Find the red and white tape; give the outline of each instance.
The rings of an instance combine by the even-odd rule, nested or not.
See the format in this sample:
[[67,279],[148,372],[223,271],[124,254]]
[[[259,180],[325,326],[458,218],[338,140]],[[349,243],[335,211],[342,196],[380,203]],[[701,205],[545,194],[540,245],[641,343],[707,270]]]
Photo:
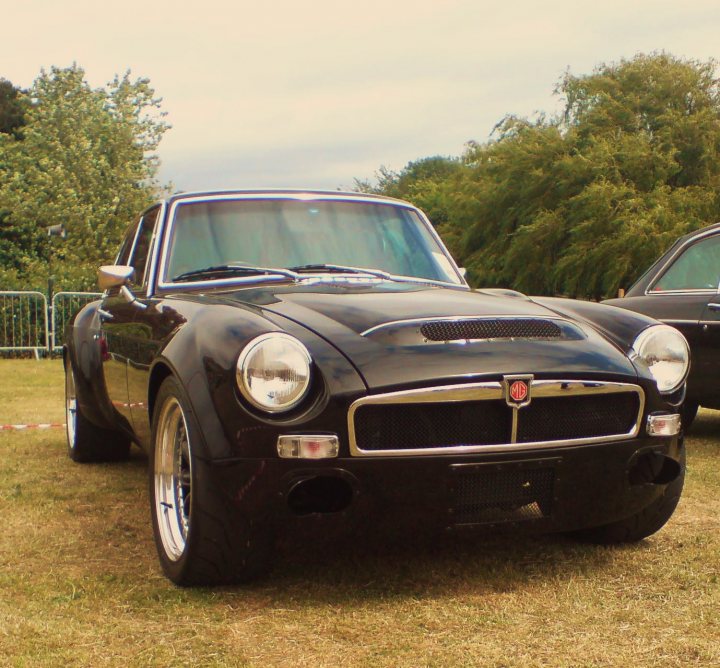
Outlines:
[[62,428],[66,427],[65,423],[39,423],[37,424],[14,424],[0,425],[0,431],[18,431],[40,429]]

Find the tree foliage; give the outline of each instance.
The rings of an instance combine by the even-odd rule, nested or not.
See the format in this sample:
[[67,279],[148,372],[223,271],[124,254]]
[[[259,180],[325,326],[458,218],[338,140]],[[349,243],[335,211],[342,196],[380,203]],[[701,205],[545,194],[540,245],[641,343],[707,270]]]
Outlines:
[[[160,103],[146,78],[131,80],[129,73],[115,79],[103,88],[90,88],[81,67],[75,66],[43,71],[23,99],[25,103],[24,124],[20,136],[0,135],[0,211],[6,212],[0,233],[0,260],[5,271],[5,282],[45,284],[42,278],[51,272],[57,274],[61,284],[75,289],[92,287],[97,266],[112,260],[122,234],[133,217],[154,198],[158,189],[156,149],[167,127],[159,109]],[[63,223],[68,237],[64,242],[46,237],[46,227]]]
[[678,59],[663,52],[599,66],[590,76],[565,75],[555,91],[565,102],[564,112],[556,117],[541,116],[534,121],[510,116],[499,122],[493,139],[485,144],[470,143],[455,173],[413,180],[415,162],[389,182],[380,180],[380,190],[394,195],[398,183],[407,183],[402,194],[421,205],[427,197],[433,203],[441,192],[444,209],[438,226],[476,285],[512,287],[530,293],[561,294],[597,298],[614,294],[619,286],[628,286],[677,236],[720,219],[720,93],[715,63]]
[[25,104],[22,95],[22,91],[14,86],[10,81],[0,78],[0,133],[9,134],[16,134],[20,129],[24,123]]

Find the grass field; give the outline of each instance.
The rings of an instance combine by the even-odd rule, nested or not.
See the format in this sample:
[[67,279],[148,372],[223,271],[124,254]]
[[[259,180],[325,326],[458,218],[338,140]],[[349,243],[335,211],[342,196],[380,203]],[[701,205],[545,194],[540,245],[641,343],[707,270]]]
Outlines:
[[[64,431],[0,432],[0,661],[1,666],[597,666],[720,666],[720,413],[703,411],[688,440],[688,473],[686,491],[678,511],[664,530],[638,545],[611,549],[581,545],[562,538],[458,540],[411,544],[351,543],[282,556],[273,575],[263,582],[236,588],[185,590],[176,588],[160,574],[152,538],[147,504],[145,460],[138,454],[125,464],[76,466],[65,455]],[[62,367],[59,361],[0,360],[0,423],[62,421]]]

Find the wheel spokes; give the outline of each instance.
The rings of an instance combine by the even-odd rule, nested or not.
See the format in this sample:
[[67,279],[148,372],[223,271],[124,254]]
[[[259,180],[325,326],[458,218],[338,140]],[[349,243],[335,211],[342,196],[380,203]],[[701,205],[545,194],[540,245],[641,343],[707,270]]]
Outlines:
[[157,432],[157,442],[155,446],[155,508],[162,542],[168,557],[173,560],[179,559],[184,552],[190,527],[192,477],[190,447],[184,413],[177,399],[172,397],[163,405]]

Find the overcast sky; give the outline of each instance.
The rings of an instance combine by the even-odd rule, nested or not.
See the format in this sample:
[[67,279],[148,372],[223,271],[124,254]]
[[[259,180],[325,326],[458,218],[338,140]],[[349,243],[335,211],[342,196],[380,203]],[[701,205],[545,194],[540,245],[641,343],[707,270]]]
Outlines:
[[590,73],[595,65],[660,50],[702,60],[720,57],[720,0],[529,1],[439,0],[288,1],[205,0],[200,2],[65,0],[24,0],[3,6],[0,46],[0,76],[27,88],[43,67],[81,65],[93,86],[101,86],[126,69],[151,80],[173,127],[161,143],[161,181],[171,181],[179,189],[273,186],[349,188],[357,178],[370,178],[380,165],[399,170],[409,161],[436,154],[459,156],[468,140],[485,141],[496,122],[508,113],[524,116],[560,108],[552,89],[568,67],[573,74]]

